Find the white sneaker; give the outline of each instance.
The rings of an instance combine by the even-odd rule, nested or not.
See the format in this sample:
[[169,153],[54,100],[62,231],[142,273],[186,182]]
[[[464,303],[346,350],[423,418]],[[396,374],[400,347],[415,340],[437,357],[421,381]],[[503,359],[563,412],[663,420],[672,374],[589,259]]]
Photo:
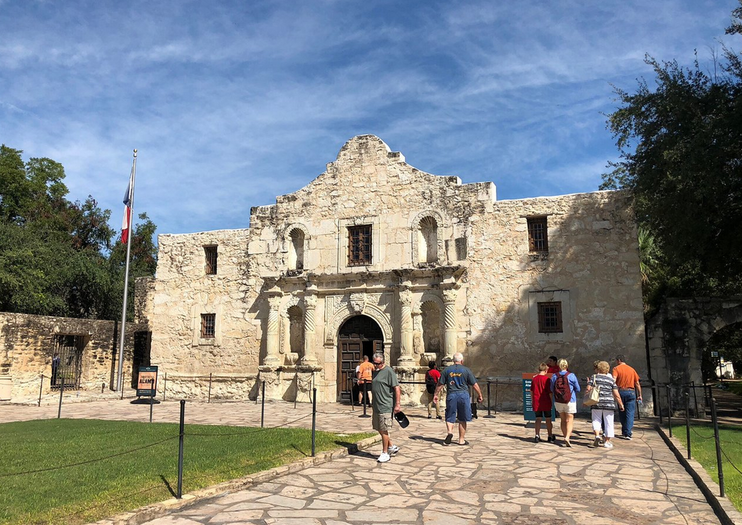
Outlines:
[[378,462],[382,463],[390,461],[390,455],[387,453],[381,453],[377,461]]
[[604,443],[603,447],[607,449],[612,449],[614,447],[613,443],[609,442],[605,442],[607,443]]
[[393,445],[388,448],[388,453],[390,456],[396,454],[400,449],[400,447],[398,446]]

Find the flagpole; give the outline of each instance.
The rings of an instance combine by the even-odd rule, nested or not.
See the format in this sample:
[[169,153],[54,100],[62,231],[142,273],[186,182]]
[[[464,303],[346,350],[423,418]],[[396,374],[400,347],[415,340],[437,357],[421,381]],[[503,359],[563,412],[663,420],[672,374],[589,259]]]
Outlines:
[[120,329],[119,351],[117,377],[117,391],[123,393],[123,377],[124,347],[126,319],[128,289],[130,255],[133,233],[132,227],[134,214],[134,193],[136,173],[137,149],[133,149],[133,161],[131,177],[131,187],[129,211],[129,219],[127,243],[124,286],[122,315]]

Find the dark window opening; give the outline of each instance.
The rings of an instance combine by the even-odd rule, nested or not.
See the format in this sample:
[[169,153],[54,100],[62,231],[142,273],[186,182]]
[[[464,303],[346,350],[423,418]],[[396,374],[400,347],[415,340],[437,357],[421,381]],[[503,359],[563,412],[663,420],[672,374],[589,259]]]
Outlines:
[[215,324],[216,314],[201,314],[201,338],[215,338]]
[[205,269],[207,275],[217,275],[217,263],[218,257],[217,246],[204,246],[205,258]]
[[548,252],[547,218],[544,217],[527,218],[528,229],[529,247],[529,252]]
[[539,333],[563,333],[562,320],[562,313],[561,302],[537,302],[538,310],[538,317]]
[[372,263],[372,225],[362,225],[360,226],[353,226],[348,228],[349,237],[348,256],[348,266],[368,265]]

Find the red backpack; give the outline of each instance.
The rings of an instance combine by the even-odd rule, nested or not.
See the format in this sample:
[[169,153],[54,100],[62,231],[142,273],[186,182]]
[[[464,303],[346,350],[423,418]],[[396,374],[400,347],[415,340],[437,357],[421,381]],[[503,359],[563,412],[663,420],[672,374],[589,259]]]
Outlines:
[[572,393],[568,378],[569,372],[562,375],[558,375],[555,381],[554,396],[555,402],[562,403],[567,403],[571,402]]

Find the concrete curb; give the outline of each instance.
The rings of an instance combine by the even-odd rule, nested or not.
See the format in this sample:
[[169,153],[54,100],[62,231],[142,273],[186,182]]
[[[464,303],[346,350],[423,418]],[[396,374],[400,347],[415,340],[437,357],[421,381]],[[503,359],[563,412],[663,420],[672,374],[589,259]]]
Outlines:
[[719,519],[722,525],[742,525],[742,515],[731,502],[728,498],[719,496],[720,492],[720,488],[718,484],[714,482],[702,466],[695,459],[687,459],[687,449],[674,437],[670,438],[659,424],[655,423],[655,429],[676,457],[678,461],[685,468],[705,497]]
[[182,499],[173,498],[95,522],[94,525],[139,525],[145,522],[184,508],[197,502],[213,497],[248,488],[256,484],[272,480],[283,475],[300,471],[306,468],[318,465],[353,454],[371,447],[381,441],[381,436],[375,436],[363,440],[346,448],[340,448],[321,453],[314,457],[307,458],[293,463],[249,476],[228,481],[183,495]]

